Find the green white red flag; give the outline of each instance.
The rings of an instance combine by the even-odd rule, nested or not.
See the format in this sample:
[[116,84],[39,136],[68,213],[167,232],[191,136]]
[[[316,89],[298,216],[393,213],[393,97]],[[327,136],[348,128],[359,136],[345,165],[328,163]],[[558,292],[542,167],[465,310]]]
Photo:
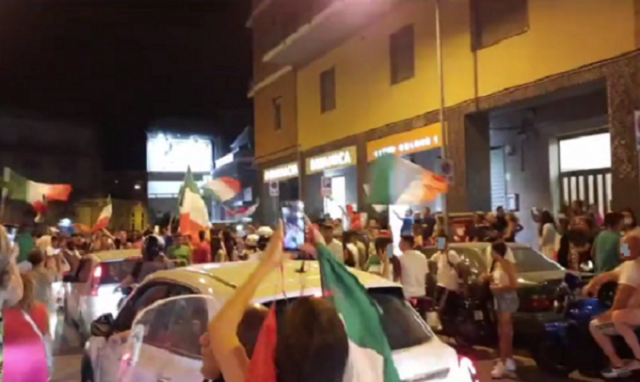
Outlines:
[[241,190],[241,185],[239,181],[233,178],[229,177],[222,177],[213,180],[207,183],[204,188],[209,191],[213,193],[214,197],[221,202],[225,202],[234,198]]
[[369,189],[369,202],[373,205],[416,205],[435,200],[438,195],[448,192],[449,185],[447,179],[406,160],[392,155],[387,155],[377,159],[370,167],[369,177],[370,181]]
[[32,205],[39,213],[46,209],[46,203],[53,201],[67,201],[73,188],[68,184],[49,184],[36,182],[28,179],[9,168],[5,167],[3,174],[3,186],[9,199],[23,201]]
[[179,231],[182,235],[191,235],[193,240],[197,240],[199,232],[206,230],[209,226],[209,221],[208,210],[197,185],[193,178],[190,168],[188,168],[185,177],[184,183],[180,190],[179,199],[180,222]]
[[113,211],[111,198],[108,196],[107,203],[103,208],[93,228],[93,232],[96,232],[106,228],[109,224]]
[[343,381],[348,382],[400,382],[400,378],[392,357],[391,349],[381,323],[380,308],[368,294],[366,289],[348,269],[334,258],[330,250],[323,244],[316,244],[316,250],[320,268],[323,296],[331,296],[336,309],[343,320],[349,341],[349,357]]

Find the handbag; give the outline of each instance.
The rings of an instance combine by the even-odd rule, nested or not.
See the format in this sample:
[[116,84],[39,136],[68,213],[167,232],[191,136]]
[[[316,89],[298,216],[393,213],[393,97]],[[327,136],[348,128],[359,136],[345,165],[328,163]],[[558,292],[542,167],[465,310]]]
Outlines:
[[50,335],[42,333],[30,315],[26,311],[22,310],[21,311],[26,321],[31,325],[33,329],[39,336],[44,344],[48,367],[51,374],[53,371],[53,366],[52,345]]

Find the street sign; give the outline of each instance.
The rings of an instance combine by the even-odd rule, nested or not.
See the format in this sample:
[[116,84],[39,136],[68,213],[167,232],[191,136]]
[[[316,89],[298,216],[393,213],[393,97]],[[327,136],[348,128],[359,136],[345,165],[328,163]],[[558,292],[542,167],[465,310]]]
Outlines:
[[452,161],[448,159],[443,159],[440,164],[440,174],[448,179],[449,183],[453,183],[454,179],[454,166]]
[[321,186],[321,192],[322,196],[326,198],[330,198],[332,196],[331,179],[330,177],[322,177]]
[[270,182],[269,185],[269,193],[271,197],[278,197],[279,195],[279,182]]

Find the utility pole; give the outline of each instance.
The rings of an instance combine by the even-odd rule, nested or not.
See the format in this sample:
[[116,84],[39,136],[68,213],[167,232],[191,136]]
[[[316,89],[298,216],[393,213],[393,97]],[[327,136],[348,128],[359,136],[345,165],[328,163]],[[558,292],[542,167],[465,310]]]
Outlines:
[[[448,132],[447,124],[445,114],[445,109],[446,105],[445,100],[445,85],[443,61],[442,42],[441,19],[441,0],[435,0],[435,17],[437,60],[440,94],[440,99],[439,118],[441,126],[442,136],[441,158],[443,162],[447,160]],[[445,233],[449,233],[449,218],[447,202],[447,194],[442,194],[442,199],[443,205],[442,209]]]

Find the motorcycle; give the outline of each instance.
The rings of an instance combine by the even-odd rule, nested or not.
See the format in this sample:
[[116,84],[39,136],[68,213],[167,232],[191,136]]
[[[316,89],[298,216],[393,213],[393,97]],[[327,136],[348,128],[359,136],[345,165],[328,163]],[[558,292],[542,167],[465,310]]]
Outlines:
[[615,292],[615,285],[603,285],[597,297],[584,298],[580,296],[583,284],[578,277],[568,273],[564,283],[560,286],[556,303],[557,308],[563,319],[559,321],[541,323],[541,331],[530,344],[529,352],[539,368],[544,371],[557,376],[565,377],[576,370],[586,377],[599,376],[599,372],[606,364],[606,360],[602,352],[592,338],[589,328],[590,321],[610,308]]

